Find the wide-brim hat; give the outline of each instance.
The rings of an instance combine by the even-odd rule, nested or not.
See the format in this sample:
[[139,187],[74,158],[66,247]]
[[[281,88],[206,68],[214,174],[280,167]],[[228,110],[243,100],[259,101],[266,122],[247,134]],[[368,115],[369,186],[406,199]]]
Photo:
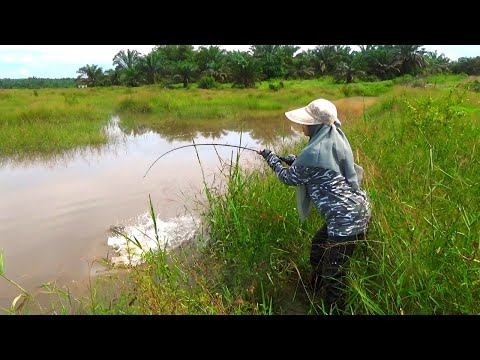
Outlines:
[[334,122],[339,121],[337,117],[337,110],[335,105],[331,102],[327,100],[323,99],[317,99],[308,104],[307,106],[286,112],[285,115],[288,119],[296,123],[304,125],[312,125],[323,124],[331,126]]

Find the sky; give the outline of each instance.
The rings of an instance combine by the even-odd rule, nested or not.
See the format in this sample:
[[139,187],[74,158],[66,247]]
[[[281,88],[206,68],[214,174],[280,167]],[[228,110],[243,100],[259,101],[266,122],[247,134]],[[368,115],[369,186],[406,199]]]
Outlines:
[[[149,53],[155,45],[0,45],[0,78],[10,78],[15,79],[32,77],[43,78],[74,78],[78,76],[77,70],[87,64],[100,66],[104,71],[113,68],[113,58],[121,50],[134,49],[143,54]],[[456,60],[460,57],[471,57],[480,56],[480,45],[424,45],[425,50],[435,51],[439,54],[443,54],[451,60]],[[219,45],[223,48],[230,51],[235,50],[247,51],[251,45]],[[302,50],[314,48],[316,45],[301,45]]]

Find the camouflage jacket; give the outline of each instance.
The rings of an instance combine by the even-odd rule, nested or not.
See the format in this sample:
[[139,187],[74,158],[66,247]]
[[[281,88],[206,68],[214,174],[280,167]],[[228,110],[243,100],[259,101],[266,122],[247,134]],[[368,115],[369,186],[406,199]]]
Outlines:
[[363,190],[354,190],[340,173],[330,170],[317,167],[292,166],[288,167],[283,166],[281,161],[275,153],[271,152],[267,157],[267,162],[271,168],[275,171],[277,177],[284,183],[291,186],[305,185],[309,194],[318,210],[326,220],[328,233],[329,236],[350,236],[366,232],[370,218],[371,210],[367,195]]

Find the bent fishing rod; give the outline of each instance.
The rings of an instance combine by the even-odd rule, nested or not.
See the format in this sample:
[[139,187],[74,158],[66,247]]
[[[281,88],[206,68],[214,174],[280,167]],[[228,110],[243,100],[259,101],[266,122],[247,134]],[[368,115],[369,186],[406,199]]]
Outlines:
[[224,144],[218,143],[206,143],[202,144],[191,144],[178,147],[170,150],[164,153],[157,158],[150,166],[143,177],[144,179],[148,173],[155,163],[159,160],[164,156],[173,151],[188,147],[199,146],[221,146],[238,148],[253,151],[259,154],[260,154],[260,151],[251,148],[235,145]]

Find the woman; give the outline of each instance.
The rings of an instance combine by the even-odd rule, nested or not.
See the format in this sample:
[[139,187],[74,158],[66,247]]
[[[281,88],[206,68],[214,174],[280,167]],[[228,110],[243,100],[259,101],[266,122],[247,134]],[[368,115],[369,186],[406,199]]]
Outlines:
[[327,224],[319,230],[312,239],[310,258],[312,269],[310,284],[313,291],[319,291],[328,310],[335,304],[343,308],[344,274],[342,268],[348,257],[353,253],[355,241],[365,238],[370,218],[370,206],[366,193],[359,188],[364,169],[354,163],[352,151],[348,141],[343,132],[337,127],[341,124],[337,117],[337,110],[334,104],[324,99],[316,99],[307,106],[284,113],[289,120],[302,125],[303,133],[310,138],[308,145],[304,148],[298,157],[291,155],[286,159],[281,158],[291,167],[284,167],[279,157],[272,151],[265,149],[259,152],[275,172],[278,178],[287,185],[296,186],[297,209],[301,221],[305,221],[314,203]]

